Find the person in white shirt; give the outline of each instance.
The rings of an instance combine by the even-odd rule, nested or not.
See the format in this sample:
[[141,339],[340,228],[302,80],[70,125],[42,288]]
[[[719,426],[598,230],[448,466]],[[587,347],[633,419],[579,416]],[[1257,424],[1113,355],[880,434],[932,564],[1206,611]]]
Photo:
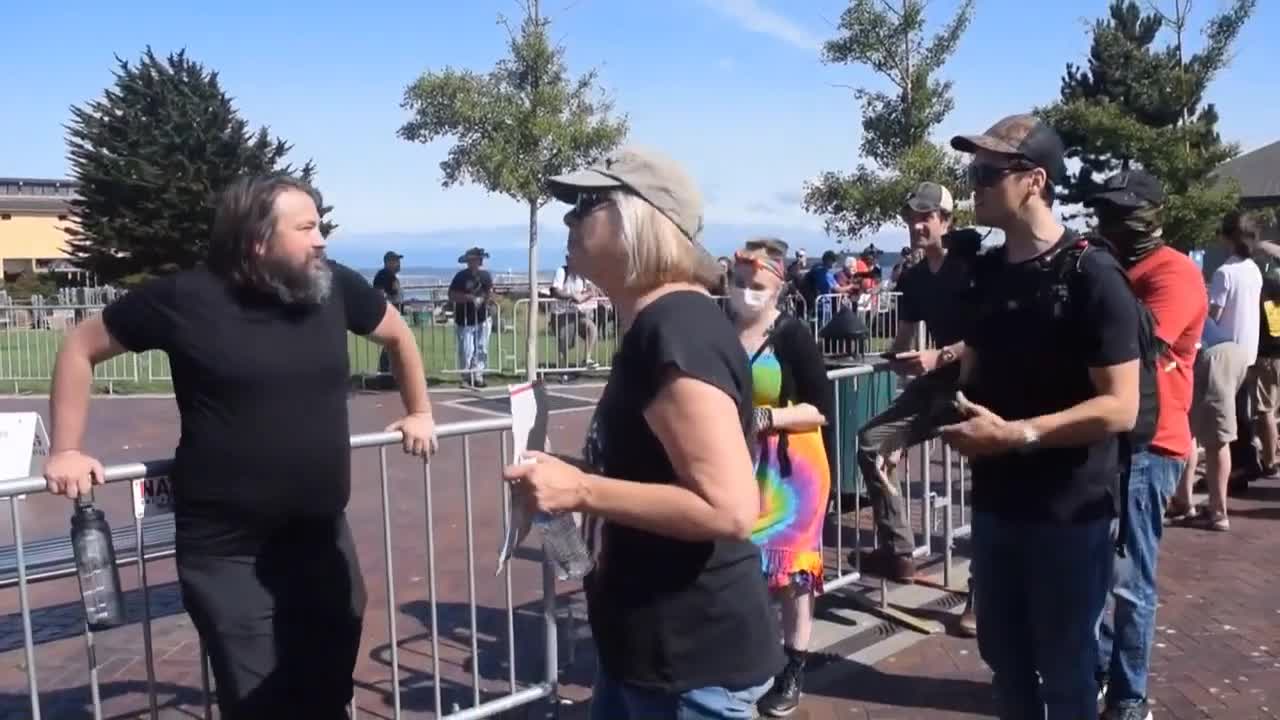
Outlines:
[[1223,220],[1218,240],[1229,249],[1230,257],[1213,273],[1209,293],[1209,314],[1204,327],[1201,348],[1196,361],[1191,418],[1191,425],[1196,441],[1205,448],[1206,464],[1205,479],[1209,494],[1208,512],[1203,515],[1191,504],[1196,462],[1188,462],[1176,495],[1170,503],[1168,515],[1172,521],[1202,520],[1207,529],[1229,531],[1226,501],[1231,468],[1230,444],[1238,437],[1236,397],[1258,355],[1262,274],[1250,255],[1258,240],[1255,224],[1239,212],[1231,212]]
[[568,357],[569,351],[580,337],[584,341],[574,363],[592,371],[599,366],[595,358],[598,335],[598,327],[595,316],[599,306],[599,292],[590,282],[581,276],[569,271],[567,263],[558,268],[552,282],[551,295],[558,301],[553,304],[550,316],[551,330],[557,341],[559,364],[561,368],[571,367]]

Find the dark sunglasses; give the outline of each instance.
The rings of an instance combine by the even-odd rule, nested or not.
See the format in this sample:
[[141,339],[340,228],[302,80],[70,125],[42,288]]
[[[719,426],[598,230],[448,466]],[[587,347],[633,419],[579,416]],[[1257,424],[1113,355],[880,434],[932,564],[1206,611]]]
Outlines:
[[987,188],[998,184],[1003,178],[1012,173],[1035,169],[1035,165],[1025,162],[1015,161],[1007,165],[996,165],[977,162],[970,163],[967,172],[969,183],[976,188]]
[[584,218],[601,206],[611,201],[610,197],[607,193],[591,192],[584,191],[579,192],[573,209],[571,212],[575,218],[580,219]]

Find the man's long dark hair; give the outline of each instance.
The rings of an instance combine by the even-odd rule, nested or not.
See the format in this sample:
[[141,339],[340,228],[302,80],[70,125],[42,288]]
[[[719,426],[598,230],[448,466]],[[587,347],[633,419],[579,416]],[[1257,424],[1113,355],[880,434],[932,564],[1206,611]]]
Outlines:
[[207,265],[212,272],[228,279],[235,285],[266,289],[269,284],[258,249],[271,240],[276,221],[274,209],[275,200],[281,193],[292,190],[309,194],[318,208],[323,206],[319,192],[301,180],[284,173],[275,173],[269,175],[240,177],[233,182],[221,193],[218,201],[208,251]]

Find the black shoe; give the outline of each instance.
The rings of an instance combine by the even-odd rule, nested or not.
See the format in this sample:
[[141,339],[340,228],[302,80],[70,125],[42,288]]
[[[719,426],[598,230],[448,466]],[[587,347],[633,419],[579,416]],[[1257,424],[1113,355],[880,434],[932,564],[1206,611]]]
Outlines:
[[1122,706],[1106,709],[1101,716],[1101,720],[1152,720],[1153,716],[1147,701],[1143,700],[1136,703],[1130,703]]
[[779,718],[788,716],[798,708],[801,697],[805,657],[808,653],[787,649],[790,659],[785,668],[775,679],[771,688],[757,704],[757,709],[762,715]]
[[473,386],[478,389],[483,389],[487,387],[487,382],[481,377],[475,380]]

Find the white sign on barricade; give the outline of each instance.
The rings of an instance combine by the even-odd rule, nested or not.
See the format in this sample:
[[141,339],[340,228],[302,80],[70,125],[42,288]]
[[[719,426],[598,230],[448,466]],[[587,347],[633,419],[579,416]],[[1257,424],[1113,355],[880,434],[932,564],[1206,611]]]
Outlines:
[[40,415],[34,411],[21,413],[0,413],[0,480],[23,479],[33,474],[33,461],[36,456],[45,457],[49,451],[49,439]]
[[139,519],[172,513],[174,504],[171,479],[166,476],[160,476],[132,481],[133,501],[135,518]]

